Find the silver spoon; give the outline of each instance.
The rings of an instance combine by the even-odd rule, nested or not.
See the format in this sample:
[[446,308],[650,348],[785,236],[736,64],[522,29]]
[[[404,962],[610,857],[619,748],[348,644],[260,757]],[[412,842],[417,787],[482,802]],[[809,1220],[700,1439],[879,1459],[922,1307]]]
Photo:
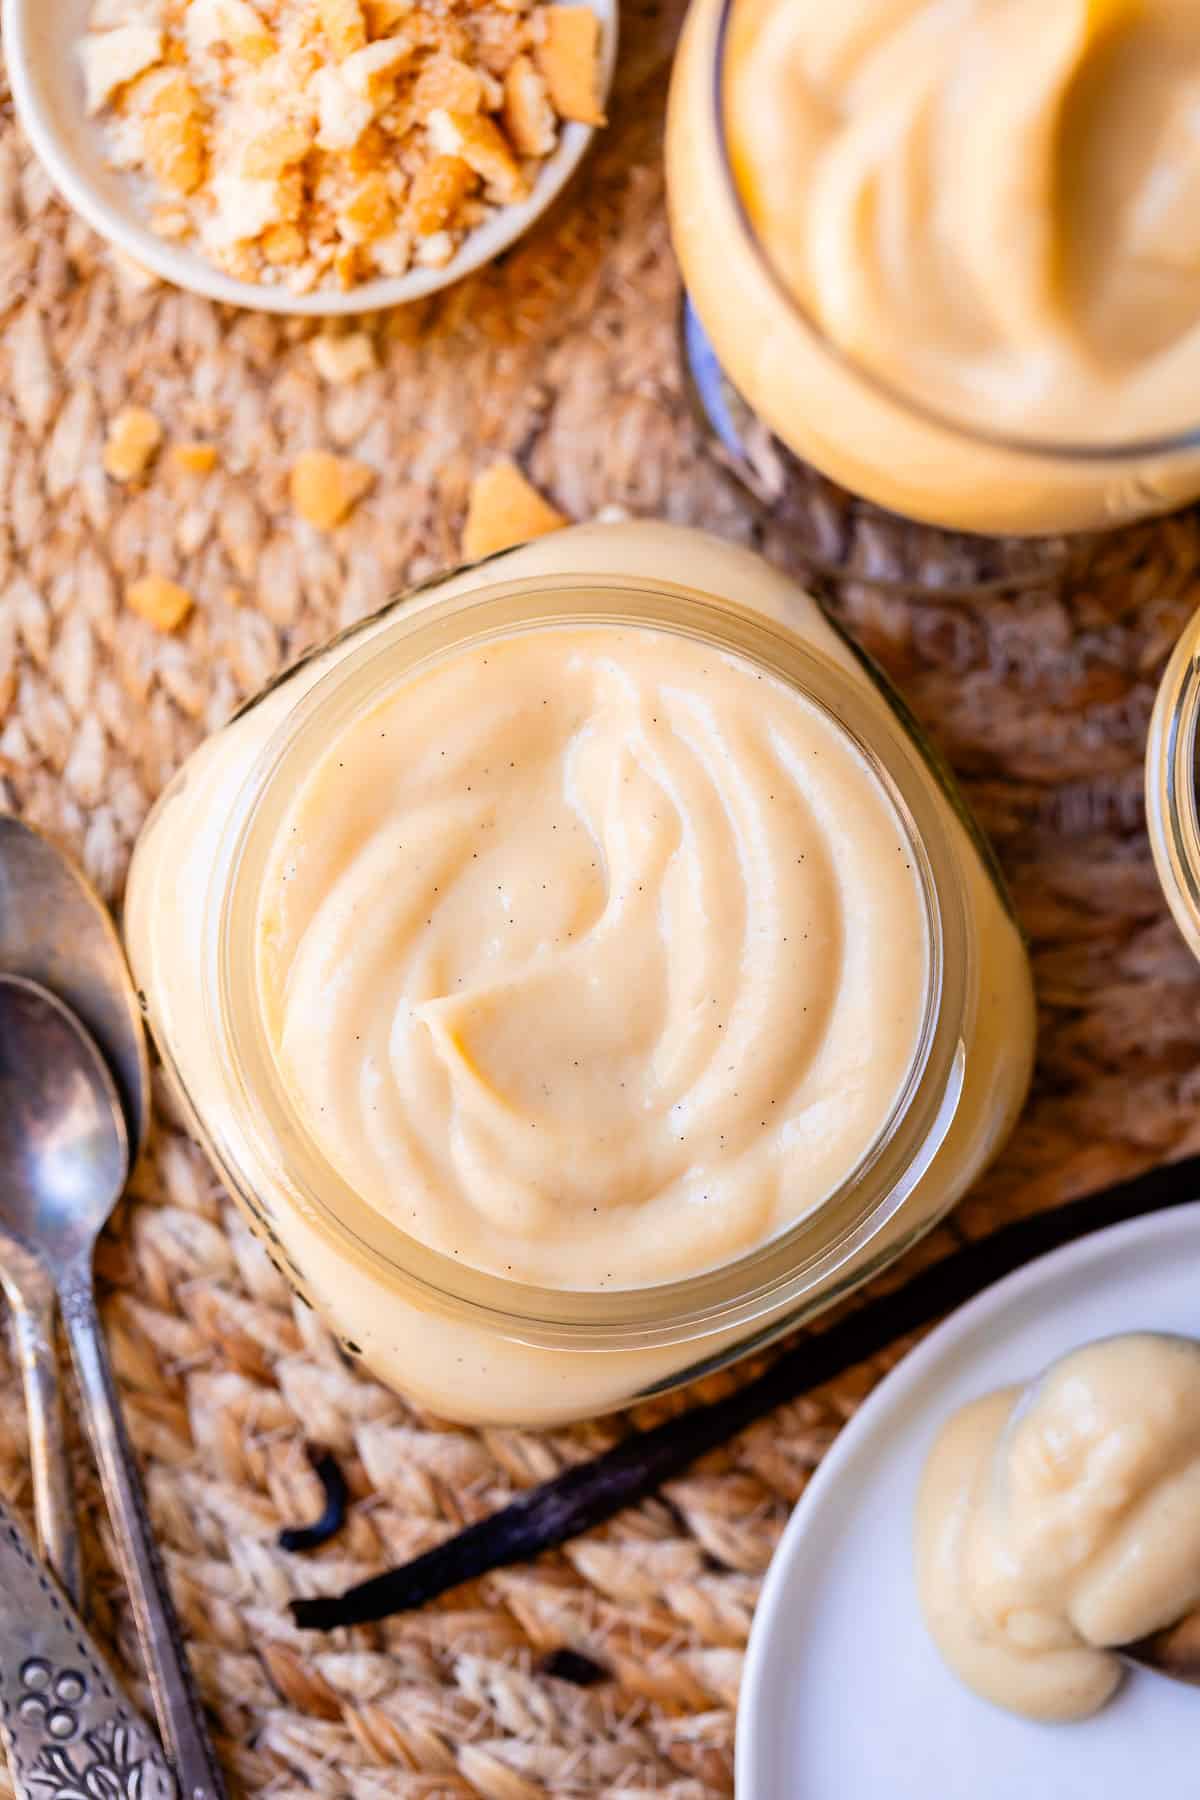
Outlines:
[[[0,970],[39,981],[76,1013],[103,1051],[120,1089],[126,1127],[135,1158],[145,1140],[149,1113],[149,1072],[144,1032],[120,943],[109,913],[77,868],[44,836],[11,814],[0,813]],[[55,1296],[47,1270],[10,1231],[5,1194],[0,1193],[0,1283],[12,1314],[28,1422],[38,1547],[70,1598],[79,1605],[82,1591],[81,1564],[54,1342]]]
[[149,1670],[159,1724],[175,1763],[184,1800],[223,1800],[224,1788],[202,1719],[120,1408],[95,1305],[93,1263],[95,1244],[123,1190],[129,1169],[128,1141],[119,1095],[103,1057],[73,1013],[42,987],[21,977],[0,976],[0,1184],[10,1228],[28,1252],[41,1261],[56,1289]]

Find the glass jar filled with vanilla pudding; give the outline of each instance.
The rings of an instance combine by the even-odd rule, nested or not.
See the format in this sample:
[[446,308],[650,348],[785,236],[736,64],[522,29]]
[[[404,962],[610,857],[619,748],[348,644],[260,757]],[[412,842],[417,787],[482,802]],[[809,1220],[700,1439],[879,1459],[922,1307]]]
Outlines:
[[981,838],[903,712],[802,591],[752,555],[698,533],[647,523],[578,527],[495,557],[369,619],[290,672],[196,753],[151,814],[133,860],[125,914],[129,952],[157,1042],[204,1143],[289,1278],[378,1376],[454,1419],[548,1423],[604,1411],[719,1364],[804,1319],[882,1266],[943,1214],[1005,1138],[1025,1094],[1035,1027],[1024,947]]
[[[737,405],[820,474],[891,513],[968,534],[1089,534],[1176,506],[1200,495],[1200,34],[1191,0],[815,0],[693,0],[673,77],[667,147],[672,230],[695,315],[692,363],[707,394],[713,355],[731,387],[733,413],[719,396],[708,408],[723,436],[737,436]],[[816,554],[849,556],[841,513],[822,496],[812,501]],[[934,579],[955,579],[944,558]]]

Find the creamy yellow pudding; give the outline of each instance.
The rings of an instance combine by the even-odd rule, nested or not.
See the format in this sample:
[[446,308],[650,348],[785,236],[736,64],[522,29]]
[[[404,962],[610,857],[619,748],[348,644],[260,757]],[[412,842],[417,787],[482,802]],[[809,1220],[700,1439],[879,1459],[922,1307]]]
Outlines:
[[628,1287],[689,1276],[742,1254],[815,1208],[859,1164],[886,1123],[916,1054],[929,985],[925,911],[909,842],[889,797],[832,718],[747,661],[657,631],[561,627],[484,642],[404,681],[331,742],[280,824],[259,916],[259,967],[267,1027],[298,1113],[338,1172],[373,1208],[435,1249],[498,1275],[556,1288]]
[[567,529],[457,574],[364,622],[291,671],[196,751],[149,817],[131,867],[125,919],[129,953],[156,1040],[194,1126],[282,1272],[377,1375],[449,1418],[550,1423],[603,1411],[722,1363],[815,1313],[892,1259],[950,1207],[1011,1130],[1029,1079],[1035,1019],[1025,949],[979,836],[899,709],[799,587],[755,556],[701,533],[645,522]]
[[970,1687],[1003,1707],[1044,1720],[1084,1717],[1104,1705],[1121,1680],[1122,1666],[1112,1647],[1132,1643],[1177,1620],[1200,1601],[1200,1347],[1188,1339],[1146,1333],[1103,1339],[1062,1358],[1032,1389],[1006,1388],[968,1405],[948,1422],[929,1457],[917,1505],[917,1582],[927,1623],[946,1662]]
[[736,0],[729,48],[726,115],[734,177],[768,253],[798,301],[840,348],[913,398],[971,423],[1073,442],[1119,442],[1191,427],[1200,401],[1200,10],[1189,0],[858,0],[831,8],[821,0]]
[[1200,409],[1200,18],[1192,0],[843,0],[696,0],[674,80],[668,150],[673,229],[692,299],[732,380],[787,445],[847,486],[892,509],[954,527],[1022,533],[1097,527],[1176,503],[1200,492],[1200,456],[1193,447],[1141,448],[1194,429]]

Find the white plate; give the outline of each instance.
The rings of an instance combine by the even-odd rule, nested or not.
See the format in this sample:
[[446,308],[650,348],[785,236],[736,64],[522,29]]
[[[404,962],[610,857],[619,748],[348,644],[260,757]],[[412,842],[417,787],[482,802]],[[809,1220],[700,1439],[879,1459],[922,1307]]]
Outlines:
[[1146,1674],[1134,1673],[1108,1708],[1088,1721],[1064,1725],[1035,1724],[1005,1713],[968,1692],[942,1665],[924,1629],[915,1593],[911,1541],[914,1498],[924,1458],[941,1423],[960,1404],[997,1386],[1032,1376],[1051,1359],[1091,1338],[1144,1327],[1200,1334],[1200,1203],[1108,1229],[1059,1250],[1000,1282],[954,1314],[884,1380],[839,1438],[798,1505],[772,1563],[753,1627],[739,1720],[736,1775],[738,1800],[1114,1800],[1118,1796],[1200,1796],[1200,1693]]
[[[323,289],[304,295],[294,295],[284,286],[244,281],[223,273],[198,252],[158,236],[149,228],[139,183],[132,176],[114,171],[105,164],[103,121],[86,117],[82,77],[75,47],[86,26],[93,0],[3,0],[3,35],[7,69],[20,123],[62,197],[98,232],[135,261],[175,285],[233,305],[292,315],[328,316],[358,313],[411,302],[455,282],[507,249],[555,199],[578,166],[594,135],[592,128],[576,122],[563,125],[556,150],[541,167],[528,200],[499,210],[468,236],[452,261],[440,270],[415,268],[400,277],[380,277],[344,291]],[[607,99],[615,64],[618,33],[618,0],[573,0],[591,6],[601,22],[601,95]]]

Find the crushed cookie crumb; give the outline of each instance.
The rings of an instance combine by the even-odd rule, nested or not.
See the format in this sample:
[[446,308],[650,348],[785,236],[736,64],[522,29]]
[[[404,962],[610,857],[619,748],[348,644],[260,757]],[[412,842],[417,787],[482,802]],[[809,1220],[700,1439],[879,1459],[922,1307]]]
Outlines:
[[420,267],[439,268],[446,266],[452,259],[456,248],[454,235],[448,230],[443,230],[418,240],[414,254],[414,259]]
[[206,165],[204,111],[200,98],[186,76],[172,70],[142,78],[135,90],[135,105],[141,126],[143,161],[160,188],[183,197],[193,192],[202,182]]
[[193,596],[182,586],[161,576],[149,574],[130,584],[125,591],[125,603],[129,609],[158,631],[169,633],[177,629],[187,617],[193,606]]
[[465,561],[473,561],[564,527],[569,520],[533,487],[512,459],[503,458],[476,476],[471,486],[462,538],[462,554]]
[[306,244],[302,233],[294,223],[283,222],[269,227],[262,235],[262,253],[267,263],[273,267],[302,264],[306,255]]
[[367,25],[359,0],[318,0],[318,16],[327,41],[335,57],[340,61],[367,44]]
[[528,57],[523,55],[516,58],[504,76],[503,121],[507,135],[519,155],[526,157],[546,156],[554,146],[557,129],[556,117],[544,77]]
[[155,26],[131,22],[115,29],[93,33],[80,45],[85,91],[85,107],[89,116],[97,115],[119,89],[162,60],[164,46],[162,32]]
[[402,66],[411,60],[414,46],[402,32],[393,37],[377,41],[363,47],[347,57],[339,72],[342,79],[351,92],[369,101],[374,111],[381,111],[394,97],[395,84]]
[[209,473],[215,468],[218,460],[218,453],[215,445],[201,441],[187,441],[173,444],[167,454],[173,469],[182,474],[201,475]]
[[607,122],[600,102],[599,19],[586,5],[547,5],[539,11],[535,27],[535,58],[547,85],[550,99],[559,117],[593,126],[602,126]]
[[437,108],[466,113],[478,112],[483,105],[485,94],[483,78],[480,72],[462,60],[449,54],[435,53],[424,65],[413,86],[412,105],[417,118],[427,121],[430,113]]
[[191,227],[187,213],[181,208],[168,206],[156,207],[151,217],[152,228],[159,235],[169,240],[183,240],[190,234]]
[[318,449],[301,452],[292,467],[288,481],[292,504],[303,519],[319,529],[332,529],[342,522],[375,481],[375,471],[361,462]]
[[240,172],[243,177],[254,179],[267,179],[279,176],[306,157],[313,144],[312,131],[297,122],[270,123],[248,142],[242,156]]
[[379,38],[389,35],[407,18],[414,8],[414,0],[364,0],[364,9],[371,38]]
[[118,481],[127,482],[136,480],[145,472],[161,443],[163,435],[162,427],[155,415],[145,408],[131,406],[121,409],[111,423],[104,448],[103,465],[107,474]]
[[459,156],[439,155],[426,164],[414,179],[409,197],[408,217],[415,232],[428,241],[441,232],[460,207],[466,197],[478,184],[476,174]]
[[375,171],[364,178],[352,192],[338,215],[338,230],[350,244],[365,245],[388,235],[395,223],[395,210],[387,178],[382,171]]
[[337,249],[332,260],[332,268],[338,287],[344,291],[350,290],[359,278],[361,266],[359,249],[355,244],[347,242]]
[[458,157],[507,203],[516,203],[526,198],[529,192],[528,183],[512,150],[497,125],[488,117],[470,113],[453,112],[439,108],[430,113],[428,127],[431,143],[441,155]]
[[322,379],[334,385],[348,383],[373,370],[375,366],[375,357],[371,339],[363,332],[354,332],[336,336],[323,331],[311,340],[309,348],[312,361]]

